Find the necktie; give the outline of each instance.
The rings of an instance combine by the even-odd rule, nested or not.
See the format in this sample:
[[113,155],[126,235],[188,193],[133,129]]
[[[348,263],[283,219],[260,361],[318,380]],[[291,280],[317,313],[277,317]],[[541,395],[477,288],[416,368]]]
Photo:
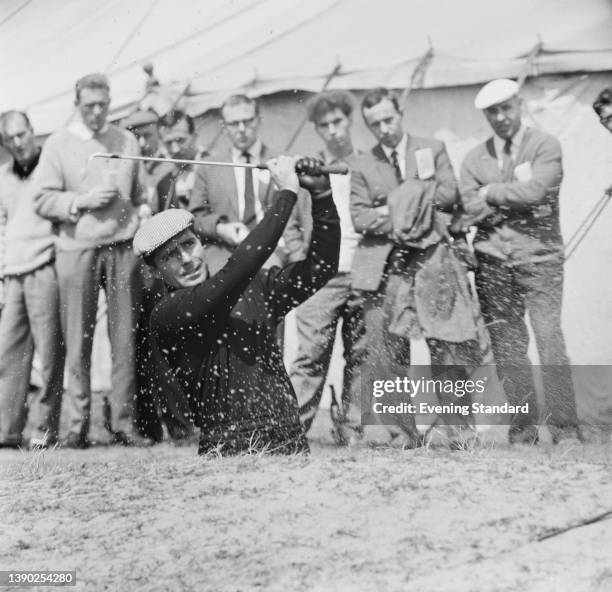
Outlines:
[[512,139],[507,139],[504,144],[502,152],[502,176],[505,181],[509,181],[512,179],[513,171],[513,165],[514,163],[511,150],[512,146]]
[[398,155],[396,150],[393,150],[391,154],[391,164],[393,165],[398,183],[402,183],[403,181],[403,177],[401,169],[399,164]]
[[[244,202],[243,222],[251,231],[257,223],[255,208],[255,195],[253,181],[253,169],[249,168],[245,168],[245,179]],[[246,163],[250,163],[251,157],[248,151],[244,151],[242,155],[245,159]]]

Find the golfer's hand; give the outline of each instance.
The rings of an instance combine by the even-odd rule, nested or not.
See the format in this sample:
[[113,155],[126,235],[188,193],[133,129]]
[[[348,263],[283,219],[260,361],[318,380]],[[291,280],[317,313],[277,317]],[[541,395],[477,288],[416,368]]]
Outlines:
[[289,190],[297,194],[299,189],[299,182],[295,167],[297,158],[292,156],[279,156],[268,161],[266,164],[271,174],[272,179],[279,190]]
[[83,211],[100,209],[106,206],[116,199],[119,196],[117,188],[106,186],[95,186],[86,193],[78,196],[75,203],[77,209]]
[[220,239],[231,246],[237,246],[250,233],[248,228],[243,222],[221,222],[217,224],[216,229],[217,234]]
[[331,188],[330,183],[329,176],[322,173],[320,169],[324,164],[322,160],[309,157],[303,157],[298,159],[295,165],[299,180],[301,186],[309,191],[314,199],[323,195],[327,195]]

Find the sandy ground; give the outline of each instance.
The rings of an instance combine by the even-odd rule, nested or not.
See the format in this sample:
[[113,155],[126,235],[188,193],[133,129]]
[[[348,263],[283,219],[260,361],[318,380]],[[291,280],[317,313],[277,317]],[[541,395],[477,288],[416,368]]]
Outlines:
[[[387,448],[336,449],[327,443],[324,428],[310,456],[276,457],[259,454],[234,458],[198,458],[193,447],[176,448],[167,443],[148,449],[93,448],[87,451],[58,450],[39,453],[0,450],[0,569],[77,569],[77,590],[148,591],[406,591],[501,592],[505,591],[604,592],[612,591],[612,447],[608,444],[547,444],[536,447],[482,447],[460,452],[431,448],[409,451]],[[607,516],[588,525],[583,524],[608,512]]]

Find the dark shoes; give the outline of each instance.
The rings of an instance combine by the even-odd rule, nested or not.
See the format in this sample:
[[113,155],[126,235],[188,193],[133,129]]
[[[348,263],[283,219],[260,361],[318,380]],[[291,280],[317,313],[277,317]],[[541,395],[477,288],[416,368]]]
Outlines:
[[152,447],[156,442],[150,438],[144,437],[135,432],[127,434],[123,431],[114,431],[108,444],[113,445],[135,447]]
[[549,425],[549,430],[551,434],[553,444],[557,445],[562,441],[576,441],[580,443],[585,443],[585,438],[581,426],[572,426],[560,427]]
[[51,449],[57,446],[57,439],[43,436],[41,437],[32,437],[29,442],[28,447],[29,451],[38,451]]
[[60,446],[64,448],[75,449],[88,449],[91,443],[85,436],[72,432],[61,442]]
[[511,444],[521,444],[530,446],[537,445],[539,441],[538,429],[537,426],[528,425],[526,426],[511,426],[508,433],[509,443]]

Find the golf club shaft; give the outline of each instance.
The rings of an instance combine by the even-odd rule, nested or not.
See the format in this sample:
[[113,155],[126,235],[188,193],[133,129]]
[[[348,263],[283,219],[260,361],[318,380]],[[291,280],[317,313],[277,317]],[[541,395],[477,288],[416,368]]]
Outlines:
[[[204,160],[195,160],[152,157],[122,155],[114,153],[95,153],[90,156],[90,159],[96,158],[117,159],[121,159],[139,161],[166,162],[175,164],[196,165],[201,165],[246,168],[268,170],[267,165],[263,164],[238,163]],[[348,167],[344,165],[325,165],[321,167],[321,172],[325,174],[348,174]]]

